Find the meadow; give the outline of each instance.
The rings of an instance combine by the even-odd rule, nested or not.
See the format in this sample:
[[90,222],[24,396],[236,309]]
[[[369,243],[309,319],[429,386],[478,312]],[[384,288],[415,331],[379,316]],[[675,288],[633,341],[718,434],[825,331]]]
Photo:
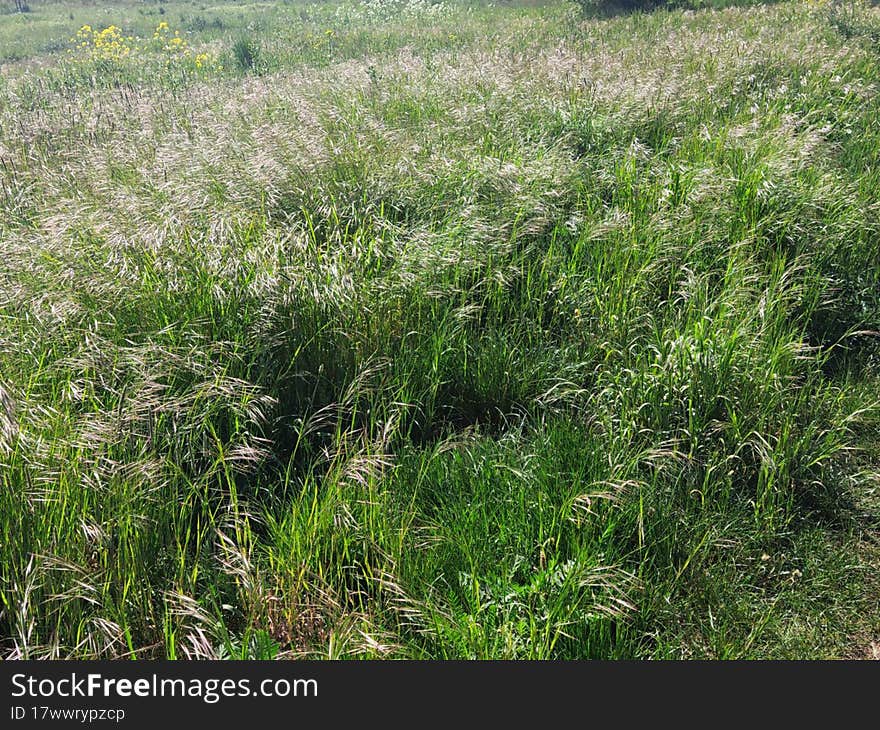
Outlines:
[[880,10],[860,2],[710,3],[633,12],[586,1],[366,0],[259,2],[30,0],[23,13],[8,0],[0,8],[0,655],[4,658],[417,658],[448,659],[877,658],[880,654],[880,124]]

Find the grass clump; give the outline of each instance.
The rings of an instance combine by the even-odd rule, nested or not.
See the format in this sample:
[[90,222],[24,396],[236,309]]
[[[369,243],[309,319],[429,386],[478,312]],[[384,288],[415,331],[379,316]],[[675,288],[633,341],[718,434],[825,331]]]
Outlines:
[[246,72],[258,70],[261,54],[261,48],[257,41],[252,37],[245,36],[237,39],[232,46],[232,55],[238,68]]

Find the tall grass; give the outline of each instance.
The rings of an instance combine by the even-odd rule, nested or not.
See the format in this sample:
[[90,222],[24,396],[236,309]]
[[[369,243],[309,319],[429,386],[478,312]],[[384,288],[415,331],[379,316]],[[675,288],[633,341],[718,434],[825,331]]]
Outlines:
[[[548,658],[838,656],[878,626],[862,532],[876,479],[876,333],[880,328],[876,52],[868,35],[842,34],[827,13],[796,4],[581,21],[568,6],[489,8],[409,4],[405,16],[384,17],[372,6],[302,6],[297,27],[252,29],[248,55],[233,24],[206,25],[205,49],[240,61],[172,78],[159,61],[72,70],[63,54],[2,79],[0,108],[0,636],[6,657],[289,657]],[[300,54],[291,39],[309,35],[321,40]]]

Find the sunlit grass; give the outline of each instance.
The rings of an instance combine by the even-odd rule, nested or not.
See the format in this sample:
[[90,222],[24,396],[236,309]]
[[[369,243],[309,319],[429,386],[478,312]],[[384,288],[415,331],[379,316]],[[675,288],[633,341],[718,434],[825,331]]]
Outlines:
[[799,4],[584,18],[573,5],[503,6],[409,3],[120,6],[113,15],[83,6],[34,2],[28,21],[0,15],[0,39],[15,37],[0,77],[0,635],[9,657],[395,657],[426,658],[817,657],[855,655],[880,633],[871,535],[876,532],[880,246],[876,10]]

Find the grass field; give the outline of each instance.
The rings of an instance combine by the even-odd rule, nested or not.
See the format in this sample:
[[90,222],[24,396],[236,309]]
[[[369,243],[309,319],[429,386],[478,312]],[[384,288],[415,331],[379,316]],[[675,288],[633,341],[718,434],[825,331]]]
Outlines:
[[310,3],[93,2],[32,0],[23,14],[5,0],[0,19],[0,652],[6,658],[823,658],[880,656],[880,410],[880,9],[850,1],[595,13],[564,2],[354,1]]

